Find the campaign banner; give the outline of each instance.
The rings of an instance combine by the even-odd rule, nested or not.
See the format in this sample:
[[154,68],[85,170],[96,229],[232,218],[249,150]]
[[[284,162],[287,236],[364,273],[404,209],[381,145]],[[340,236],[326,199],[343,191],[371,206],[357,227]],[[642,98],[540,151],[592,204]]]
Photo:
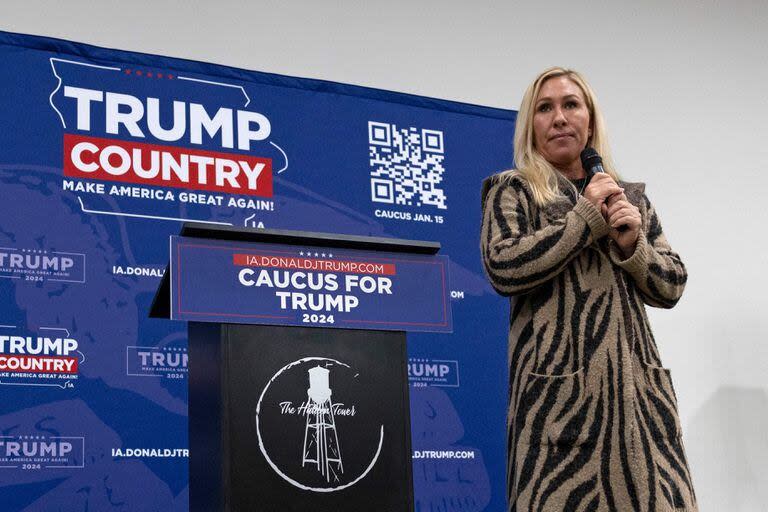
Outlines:
[[447,286],[447,259],[443,257],[330,248],[315,246],[309,248],[280,244],[252,244],[175,237],[171,238],[171,318],[178,320],[273,325],[306,325],[336,328],[444,332],[451,332],[451,311]]
[[[0,501],[2,511],[97,510],[158,510],[184,512],[188,509],[188,366],[197,364],[188,358],[186,324],[147,316],[170,257],[169,240],[185,222],[440,242],[448,302],[444,318],[435,303],[399,310],[409,322],[428,313],[427,322],[452,324],[452,333],[431,329],[407,333],[415,509],[472,512],[505,509],[508,302],[496,295],[484,277],[479,250],[481,180],[511,166],[515,112],[340,83],[278,75],[182,59],[105,48],[51,38],[0,32],[0,124],[0,416],[1,444]],[[320,325],[320,314],[333,314],[336,328],[345,319],[375,318],[354,315],[375,312],[374,302],[392,300],[413,280],[401,262],[349,259],[358,264],[351,273],[332,266],[341,252],[305,254],[265,267],[258,251],[236,251],[216,270],[250,299],[264,291],[277,313],[283,293],[303,290],[256,285],[262,269],[271,274],[298,271],[303,258],[339,277],[329,303],[338,308],[338,295],[353,295],[358,302],[340,303],[350,311],[310,311],[310,300],[285,294],[287,315],[305,325]],[[348,275],[376,289],[343,291]],[[392,280],[392,295],[378,285]]]
[[28,330],[4,325],[0,329],[0,386],[35,387],[56,387],[62,389],[73,388],[79,377],[80,367],[86,360],[86,356],[80,349],[78,340],[71,337],[66,329],[42,327],[36,332],[30,334]]

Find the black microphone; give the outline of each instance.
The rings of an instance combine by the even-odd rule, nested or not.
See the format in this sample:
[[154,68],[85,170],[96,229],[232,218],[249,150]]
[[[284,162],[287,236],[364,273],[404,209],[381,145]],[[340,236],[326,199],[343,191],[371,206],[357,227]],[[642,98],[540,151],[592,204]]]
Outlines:
[[587,146],[580,154],[580,157],[583,169],[588,173],[590,178],[597,173],[603,173],[605,172],[602,165],[602,159],[595,149]]
[[[590,179],[595,173],[606,173],[602,165],[602,159],[595,149],[587,146],[580,154],[581,164]],[[628,229],[628,225],[622,225],[617,228],[621,233]]]

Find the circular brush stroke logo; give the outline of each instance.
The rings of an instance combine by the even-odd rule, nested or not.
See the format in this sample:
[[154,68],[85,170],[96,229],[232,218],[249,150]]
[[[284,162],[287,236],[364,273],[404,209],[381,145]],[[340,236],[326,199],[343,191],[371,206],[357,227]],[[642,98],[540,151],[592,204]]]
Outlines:
[[382,424],[380,427],[380,433],[379,442],[375,453],[371,461],[365,470],[355,479],[343,485],[335,487],[313,487],[305,485],[291,478],[282,471],[273,461],[268,454],[264,444],[260,430],[259,416],[261,409],[263,399],[271,384],[283,373],[293,367],[300,364],[311,361],[329,361],[350,369],[350,366],[337,360],[323,357],[306,357],[290,363],[279,370],[269,381],[260,395],[256,408],[256,427],[259,446],[262,453],[273,470],[285,480],[296,487],[305,490],[317,492],[332,492],[341,490],[353,486],[367,475],[376,463],[380,455],[384,437],[384,428]]

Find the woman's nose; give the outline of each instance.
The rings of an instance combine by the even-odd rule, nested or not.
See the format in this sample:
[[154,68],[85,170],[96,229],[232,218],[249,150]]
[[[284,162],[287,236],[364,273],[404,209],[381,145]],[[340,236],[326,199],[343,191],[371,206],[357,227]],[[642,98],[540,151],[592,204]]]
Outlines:
[[556,108],[554,112],[554,125],[557,127],[563,126],[567,124],[567,119],[564,114],[563,110],[559,108]]

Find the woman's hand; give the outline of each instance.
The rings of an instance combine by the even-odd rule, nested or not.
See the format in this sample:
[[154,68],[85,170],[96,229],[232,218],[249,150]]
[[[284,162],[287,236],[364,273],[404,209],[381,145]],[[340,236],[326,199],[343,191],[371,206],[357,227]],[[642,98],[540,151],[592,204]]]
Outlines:
[[623,193],[623,189],[619,187],[610,175],[606,173],[595,173],[584,191],[583,196],[593,204],[597,208],[600,210],[608,197],[613,195]]
[[[642,222],[641,215],[639,209],[628,201],[623,192],[609,197],[607,201],[600,207],[603,215],[610,227],[609,235],[617,244],[626,258],[630,257],[634,252]],[[624,231],[619,231],[618,228],[624,224],[628,228]]]

